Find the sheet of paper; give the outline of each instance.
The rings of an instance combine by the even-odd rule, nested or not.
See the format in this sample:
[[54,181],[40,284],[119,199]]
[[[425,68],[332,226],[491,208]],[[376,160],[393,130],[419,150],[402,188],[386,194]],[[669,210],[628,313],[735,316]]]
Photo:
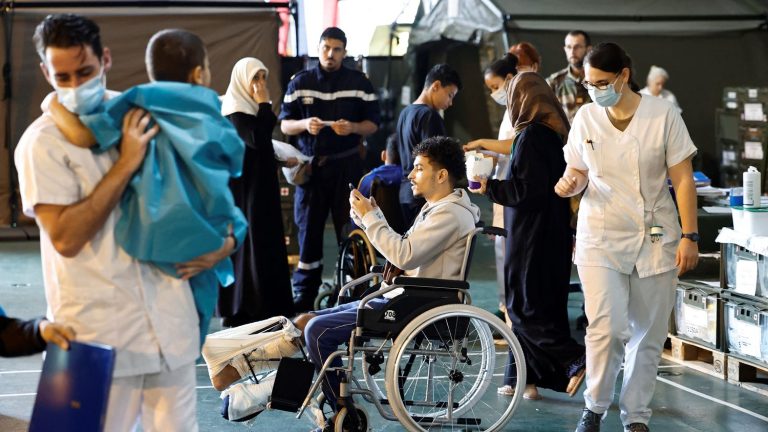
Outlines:
[[689,304],[683,304],[683,310],[684,318],[687,326],[694,326],[700,328],[706,329],[708,327],[707,310],[696,307]]
[[736,281],[735,292],[754,296],[756,295],[757,277],[757,263],[758,262],[744,259],[739,259],[736,264]]
[[744,103],[744,121],[764,121],[763,105],[760,103]]
[[744,143],[744,159],[762,160],[764,157],[763,146],[762,142],[746,141]]
[[732,341],[731,345],[737,348],[739,352],[757,358],[761,358],[761,351],[760,347],[761,339],[761,329],[757,324],[753,324],[737,319],[733,319],[732,326]]
[[702,209],[708,213],[711,214],[731,214],[732,212],[731,208],[730,207],[718,206],[703,206]]

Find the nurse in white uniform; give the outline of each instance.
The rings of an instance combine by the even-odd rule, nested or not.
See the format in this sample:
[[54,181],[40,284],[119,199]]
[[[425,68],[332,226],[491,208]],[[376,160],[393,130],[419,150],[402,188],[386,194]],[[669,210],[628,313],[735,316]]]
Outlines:
[[[623,359],[625,366],[620,401],[621,419],[626,431],[646,432],[651,415],[650,404],[654,392],[655,378],[673,304],[677,276],[695,267],[698,261],[696,203],[691,161],[696,149],[678,112],[671,104],[654,97],[641,96],[630,88],[632,73],[631,60],[617,44],[606,43],[595,46],[585,59],[585,84],[594,102],[583,106],[575,116],[564,152],[568,166],[554,191],[564,198],[585,191],[579,211],[575,258],[585,297],[586,312],[589,323],[585,340],[587,356],[587,388],[584,394],[586,405],[576,432],[596,432],[613,399],[615,385]],[[677,210],[667,185],[667,178],[671,179],[677,198]],[[678,221],[678,208],[682,227]]]

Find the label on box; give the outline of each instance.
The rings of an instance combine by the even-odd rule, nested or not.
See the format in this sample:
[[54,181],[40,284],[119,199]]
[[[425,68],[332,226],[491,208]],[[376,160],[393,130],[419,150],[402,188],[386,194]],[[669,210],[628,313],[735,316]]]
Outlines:
[[692,306],[688,304],[683,304],[683,316],[687,327],[707,328],[708,324],[707,311],[703,309]]
[[761,351],[760,347],[761,339],[761,329],[758,325],[754,325],[734,318],[732,324],[731,345],[738,349],[740,353],[757,358],[761,358]]
[[763,107],[761,103],[744,103],[744,121],[764,121]]
[[758,96],[758,89],[748,89],[748,97],[752,99],[756,99]]
[[754,296],[756,295],[757,277],[757,262],[755,261],[739,259],[736,264],[736,279],[735,292]]
[[727,92],[727,98],[730,99],[736,99],[737,97],[737,93],[734,91],[731,91]]
[[745,141],[744,144],[744,159],[762,160],[764,157],[763,147],[761,142]]
[[723,164],[725,165],[729,165],[735,162],[737,158],[736,157],[736,151],[732,150],[723,150],[722,152],[722,156]]
[[738,107],[738,103],[735,101],[728,101],[726,104],[726,108],[731,109],[737,109]]

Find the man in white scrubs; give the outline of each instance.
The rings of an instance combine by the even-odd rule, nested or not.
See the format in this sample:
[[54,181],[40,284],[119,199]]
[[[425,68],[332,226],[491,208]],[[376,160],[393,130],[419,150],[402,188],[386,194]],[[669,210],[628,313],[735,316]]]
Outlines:
[[[584,105],[575,116],[564,152],[568,168],[554,189],[560,196],[567,197],[583,191],[577,230],[575,260],[584,291],[586,311],[589,322],[585,339],[587,351],[585,406],[576,432],[599,432],[601,421],[613,400],[617,377],[624,359],[624,374],[619,402],[622,422],[627,432],[648,432],[656,373],[668,328],[668,319],[673,306],[677,276],[695,267],[698,261],[696,203],[691,161],[696,149],[678,112],[671,104],[654,97],[641,96],[630,89],[632,78],[632,61],[618,44],[604,43],[596,46],[585,59],[585,84],[594,103]],[[671,179],[677,199],[674,203],[666,179]]]
[[[51,97],[43,105],[43,113],[23,134],[15,153],[24,213],[35,218],[39,227],[45,290],[48,304],[48,319],[69,324],[75,329],[79,341],[96,342],[114,346],[118,352],[107,413],[105,431],[131,431],[140,423],[144,431],[196,431],[195,360],[199,354],[198,319],[187,278],[213,265],[232,251],[235,241],[228,237],[220,249],[178,267],[183,279],[169,277],[154,267],[132,259],[115,242],[114,229],[120,213],[116,206],[129,180],[143,161],[148,143],[157,132],[157,126],[147,129],[150,117],[139,110],[132,110],[124,119],[120,152],[113,150],[98,154],[70,143],[57,128],[47,110]],[[56,91],[57,101],[74,114],[93,113],[109,94],[105,87],[105,77],[111,66],[110,50],[101,44],[98,25],[76,14],[49,15],[37,27],[34,38],[43,74]]]

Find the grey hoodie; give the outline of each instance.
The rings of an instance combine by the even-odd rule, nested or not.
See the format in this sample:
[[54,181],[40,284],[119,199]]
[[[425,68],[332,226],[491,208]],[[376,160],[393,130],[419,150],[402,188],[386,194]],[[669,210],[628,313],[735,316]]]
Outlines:
[[458,279],[463,261],[467,236],[475,227],[480,218],[479,208],[471,202],[467,192],[462,189],[455,189],[453,193],[432,204],[426,203],[416,218],[413,226],[402,237],[388,226],[383,214],[378,207],[366,214],[358,224],[362,227],[375,248],[391,263],[404,270],[406,275],[416,277],[451,279]]

